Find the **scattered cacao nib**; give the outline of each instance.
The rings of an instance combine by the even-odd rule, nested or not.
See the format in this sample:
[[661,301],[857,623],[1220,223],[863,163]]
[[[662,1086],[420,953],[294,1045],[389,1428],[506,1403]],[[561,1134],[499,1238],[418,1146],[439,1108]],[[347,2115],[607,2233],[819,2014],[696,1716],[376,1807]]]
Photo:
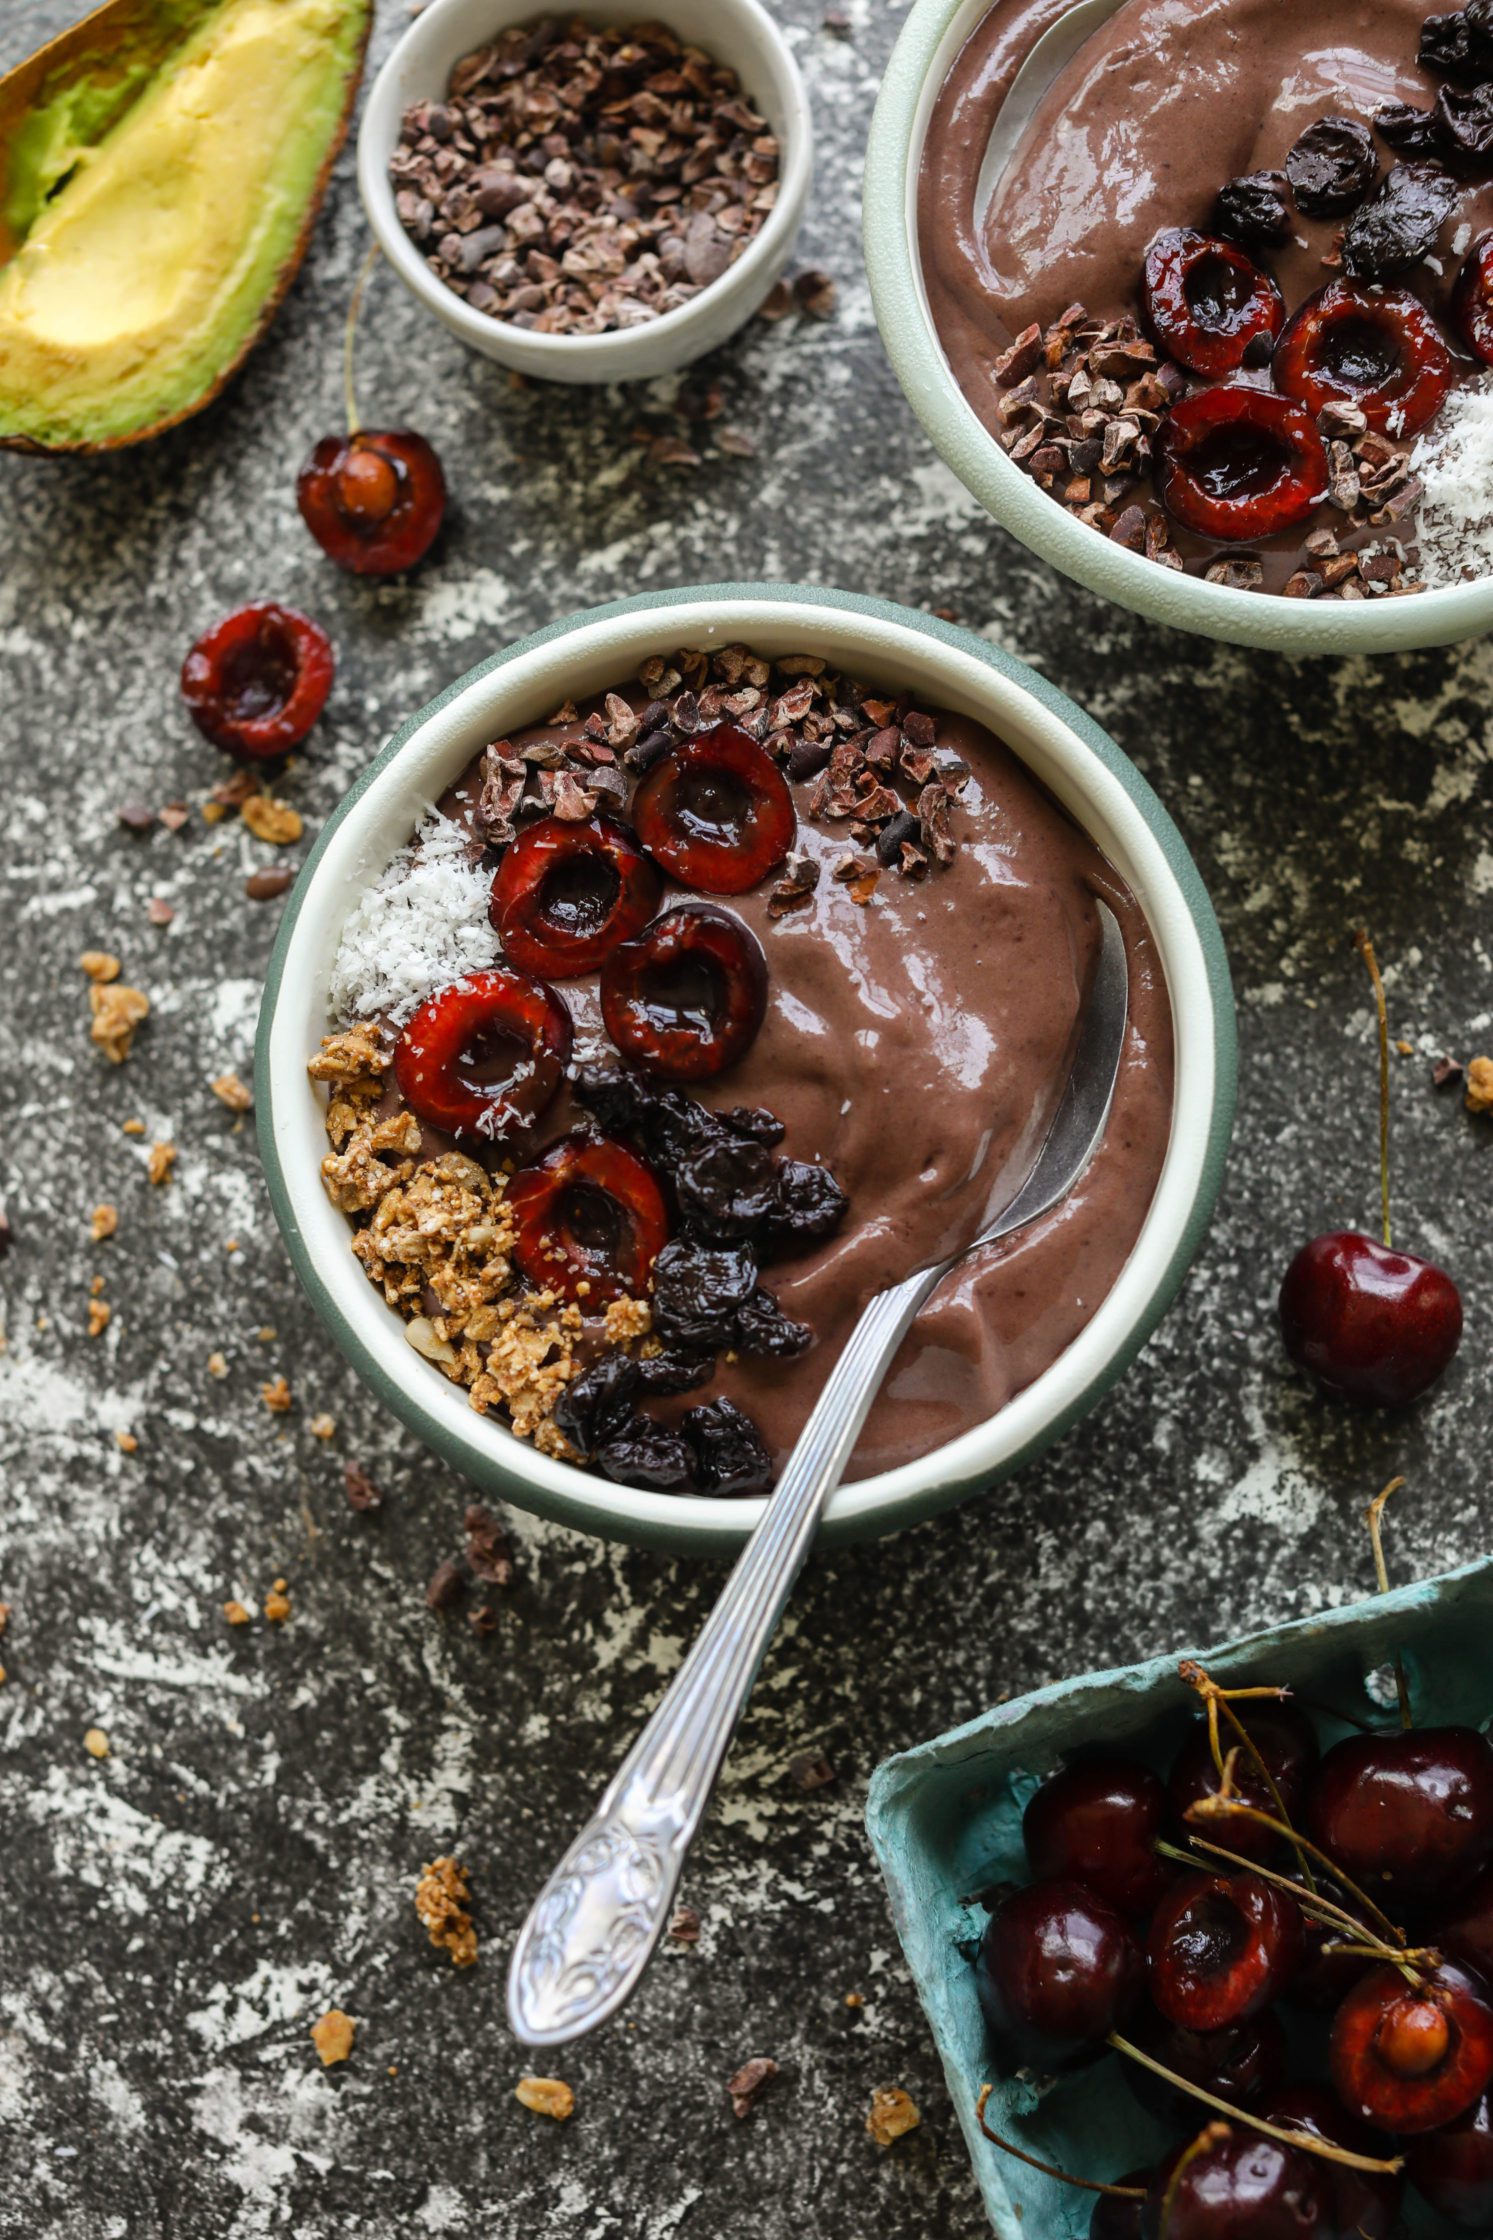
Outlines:
[[1430,163],[1396,164],[1351,218],[1344,237],[1343,260],[1345,268],[1356,277],[1375,280],[1409,269],[1434,249],[1440,230],[1456,201],[1456,187],[1445,171]]
[[653,1322],[665,1345],[717,1352],[734,1343],[738,1314],[757,1288],[757,1262],[745,1246],[708,1246],[687,1238],[676,1238],[666,1245],[654,1264]]
[[616,1482],[664,1492],[687,1493],[696,1489],[693,1451],[681,1434],[644,1414],[634,1417],[594,1453],[594,1463],[603,1475]]
[[804,1753],[793,1758],[788,1765],[788,1775],[798,1788],[808,1794],[832,1784],[836,1778],[835,1770],[829,1759],[822,1754]]
[[1264,170],[1231,179],[1220,191],[1213,212],[1214,229],[1245,246],[1278,246],[1291,238],[1294,229],[1284,173]]
[[1381,107],[1374,117],[1374,127],[1390,147],[1402,156],[1429,157],[1444,153],[1440,123],[1434,111],[1421,109],[1409,104],[1391,103]]
[[882,827],[875,842],[875,853],[881,864],[889,867],[898,863],[904,842],[917,842],[921,829],[918,817],[909,811],[901,810]]
[[1460,157],[1483,162],[1493,153],[1493,83],[1485,82],[1466,90],[1444,85],[1437,94],[1436,120],[1445,143]]
[[1436,1063],[1432,1071],[1433,1083],[1438,1089],[1461,1081],[1466,1071],[1463,1063],[1444,1055]]
[[683,1432],[695,1457],[698,1486],[702,1492],[722,1497],[754,1495],[766,1492],[772,1483],[772,1462],[750,1417],[729,1399],[721,1398],[689,1410],[683,1418]]
[[1356,206],[1378,178],[1378,157],[1370,130],[1356,119],[1333,115],[1318,120],[1303,132],[1286,157],[1286,174],[1300,211],[1314,217],[1340,215]]
[[837,300],[837,286],[831,275],[819,270],[810,270],[797,275],[793,284],[795,300],[802,311],[815,319],[827,320],[833,315]]
[[481,1583],[506,1589],[514,1584],[515,1568],[511,1546],[505,1527],[483,1504],[471,1504],[465,1510],[464,1527],[468,1536],[465,1551],[466,1561],[473,1577]]
[[0,1259],[4,1258],[11,1250],[14,1239],[14,1233],[8,1213],[4,1206],[0,1204]]
[[353,1510],[361,1513],[377,1510],[382,1506],[383,1496],[379,1488],[360,1465],[350,1462],[344,1466],[344,1489],[347,1502]]
[[147,917],[152,925],[163,927],[172,923],[176,914],[174,907],[163,899],[158,897],[151,897],[147,903]]
[[553,1408],[554,1424],[583,1456],[590,1456],[629,1421],[640,1385],[639,1365],[622,1350],[606,1352],[564,1387]]
[[754,1356],[778,1359],[792,1359],[801,1356],[814,1342],[814,1332],[806,1325],[793,1320],[784,1313],[775,1295],[760,1286],[738,1311],[736,1322],[736,1345],[741,1352]]
[[696,1910],[687,1905],[679,1905],[675,1910],[668,1925],[667,1935],[674,1941],[685,1944],[698,1944],[701,1932],[701,1919]]
[[440,1613],[454,1607],[464,1599],[467,1588],[466,1574],[457,1559],[447,1558],[438,1565],[426,1588],[425,1599],[428,1607]]
[[793,851],[786,860],[782,876],[770,891],[767,905],[769,917],[778,919],[809,904],[819,884],[820,870],[818,859],[802,851]]
[[764,2088],[779,2072],[775,2061],[766,2057],[756,2057],[743,2064],[728,2082],[725,2088],[730,2098],[734,2115],[740,2120],[750,2116]]
[[117,811],[118,822],[125,829],[139,835],[150,831],[156,823],[156,812],[147,804],[137,800],[132,800],[121,805]]
[[264,901],[276,898],[288,891],[294,881],[295,873],[287,869],[255,871],[245,879],[244,891],[249,900]]
[[496,1630],[500,1622],[500,1614],[498,1608],[490,1602],[483,1602],[468,1612],[468,1621],[474,1631],[480,1635],[487,1635]]

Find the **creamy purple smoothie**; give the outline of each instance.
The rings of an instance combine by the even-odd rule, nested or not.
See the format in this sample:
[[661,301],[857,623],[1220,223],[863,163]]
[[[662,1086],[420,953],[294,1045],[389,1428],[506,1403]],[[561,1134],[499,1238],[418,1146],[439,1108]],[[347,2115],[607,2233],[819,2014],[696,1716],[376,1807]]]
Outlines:
[[[872,1294],[969,1241],[1017,1188],[1041,1143],[1068,1073],[1099,942],[1095,897],[1107,900],[1126,934],[1131,1027],[1106,1138],[1087,1174],[1059,1209],[946,1282],[912,1329],[846,1473],[856,1479],[912,1461],[992,1415],[1057,1360],[1102,1303],[1135,1246],[1168,1145],[1173,1089],[1172,1015],[1153,940],[1137,902],[1102,855],[991,732],[960,716],[937,715],[937,746],[962,756],[973,773],[955,812],[958,856],[917,883],[886,873],[863,905],[832,872],[847,850],[846,828],[810,820],[811,783],[794,784],[799,847],[822,862],[811,904],[775,920],[766,907],[772,883],[722,902],[760,937],[770,973],[766,1022],[747,1056],[713,1080],[687,1087],[709,1106],[764,1105],[785,1124],[784,1156],[829,1165],[851,1201],[840,1235],[806,1255],[772,1262],[762,1275],[788,1315],[813,1327],[816,1343],[797,1361],[723,1357],[710,1383],[681,1397],[649,1401],[649,1412],[667,1421],[723,1393],[749,1412],[779,1464],[800,1432],[834,1356]],[[575,1062],[615,1064],[593,976],[558,988],[575,1021]],[[520,1163],[589,1118],[566,1089],[508,1155]],[[480,756],[438,805],[470,832],[481,784]],[[513,733],[512,748],[579,739],[579,722]],[[426,1126],[422,1154],[433,1157],[450,1144]]]
[[[1340,114],[1368,124],[1386,103],[1432,108],[1441,83],[1415,60],[1429,0],[1131,0],[1090,36],[1052,85],[979,223],[974,191],[992,123],[1024,59],[1041,33],[1064,13],[1069,0],[997,0],[956,58],[929,121],[919,186],[919,248],[932,315],[955,378],[986,425],[998,432],[1000,393],[992,369],[1001,352],[1033,321],[1045,328],[1075,302],[1106,322],[1139,311],[1142,262],[1153,235],[1171,226],[1214,232],[1213,205],[1224,182],[1259,170],[1281,171],[1299,134],[1322,117]],[[1277,278],[1289,314],[1339,274],[1334,251],[1345,219],[1304,217],[1297,209],[1293,237],[1285,246],[1247,252]],[[1493,189],[1464,180],[1435,255],[1397,278],[1442,317],[1468,243],[1493,223]],[[1243,549],[1265,560],[1266,588],[1278,590],[1302,562],[1306,536],[1325,519],[1348,549],[1369,541],[1329,510],[1300,530]],[[1179,531],[1172,542],[1196,573],[1229,548]],[[1231,374],[1234,383],[1270,388],[1269,367]],[[1463,382],[1482,375],[1448,330]],[[1414,517],[1392,533],[1413,549]],[[1401,159],[1381,142],[1381,172]]]

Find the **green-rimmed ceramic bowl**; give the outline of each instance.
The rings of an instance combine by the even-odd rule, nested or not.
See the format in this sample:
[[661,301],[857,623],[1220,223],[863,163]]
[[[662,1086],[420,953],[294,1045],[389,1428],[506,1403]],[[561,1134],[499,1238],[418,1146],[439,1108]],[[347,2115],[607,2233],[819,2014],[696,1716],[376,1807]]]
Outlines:
[[1493,624],[1493,578],[1408,597],[1352,603],[1309,601],[1235,590],[1167,569],[1112,543],[1066,511],[1005,455],[964,397],[946,360],[926,299],[918,251],[917,194],[925,137],[937,96],[963,44],[989,11],[994,0],[914,0],[888,66],[870,130],[864,180],[864,250],[877,321],[894,371],[930,438],[960,480],[1020,542],[1082,585],[1149,618],[1213,638],[1295,654],[1375,654],[1450,643],[1479,634]]
[[977,637],[884,602],[794,586],[726,585],[653,594],[568,618],[492,656],[406,722],[328,822],[290,900],[271,961],[257,1042],[258,1133],[275,1211],[298,1271],[333,1336],[378,1395],[430,1445],[480,1486],[545,1516],[617,1539],[701,1553],[734,1552],[760,1517],[762,1501],[673,1496],[623,1488],[533,1451],[421,1359],[349,1250],[349,1226],[320,1186],[324,1108],[304,1070],[328,1025],[327,989],[341,929],[352,904],[409,838],[422,813],[485,743],[633,674],[650,654],[743,641],[765,653],[811,652],[854,674],[978,719],[1006,740],[1093,838],[1137,894],[1151,924],[1171,996],[1178,1056],[1172,1135],[1159,1186],[1135,1249],[1106,1301],[1058,1362],[1000,1413],[917,1463],[840,1488],[822,1527],[827,1540],[877,1536],[969,1497],[1039,1452],[1109,1390],[1167,1308],[1202,1237],[1219,1188],[1232,1120],[1235,1082],[1234,1018],[1226,961],[1213,912],[1183,841],[1149,786],[1109,738],[1049,683]]
[[[866,1815],[871,1840],[889,1888],[897,1930],[938,2047],[990,2219],[1001,2240],[1078,2240],[1088,2232],[1094,2200],[1003,2155],[979,2131],[975,2108],[982,2083],[995,2081],[987,2117],[992,2127],[1034,2156],[1079,2175],[1112,2180],[1153,2161],[1177,2138],[1144,2113],[1121,2078],[1114,2055],[1041,2091],[1031,2080],[994,2078],[969,1955],[988,1916],[971,1894],[1027,1876],[1020,1817],[1037,1781],[1073,1750],[1097,1743],[1144,1757],[1163,1771],[1192,1713],[1195,1701],[1176,1673],[1181,1657],[1195,1655],[1215,1677],[1233,1684],[1289,1685],[1312,1704],[1392,1725],[1383,1694],[1370,1695],[1365,1684],[1399,1649],[1405,1657],[1418,1723],[1486,1724],[1493,1692],[1487,1641],[1493,1617],[1493,1558],[1438,1578],[1207,1651],[1191,1650],[1065,1681],[997,1707],[970,1723],[883,1763],[872,1778]],[[1440,2234],[1451,2230],[1422,2206],[1409,2212],[1407,2230]],[[1325,1715],[1317,1719],[1324,1744],[1351,1730],[1347,1722]]]

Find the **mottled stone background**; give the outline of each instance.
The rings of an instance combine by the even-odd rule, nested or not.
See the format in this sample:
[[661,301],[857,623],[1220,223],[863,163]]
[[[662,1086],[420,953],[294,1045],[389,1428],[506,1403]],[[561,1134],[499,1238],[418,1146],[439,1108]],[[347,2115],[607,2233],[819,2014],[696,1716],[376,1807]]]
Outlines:
[[[1401,1577],[1468,1558],[1487,1542],[1490,1130],[1429,1084],[1433,1058],[1490,1046],[1489,650],[1307,668],[1216,649],[1113,614],[1018,552],[935,461],[884,364],[859,263],[857,190],[864,131],[901,11],[881,0],[841,0],[849,31],[824,27],[820,0],[778,0],[817,103],[822,159],[803,255],[841,283],[834,320],[759,327],[705,370],[757,457],[722,455],[702,427],[698,471],[651,466],[633,431],[677,432],[680,392],[517,391],[378,279],[361,337],[361,390],[370,420],[417,423],[447,459],[456,501],[436,557],[408,584],[361,586],[323,559],[296,517],[293,474],[314,436],[338,426],[341,315],[366,236],[345,155],[307,263],[269,339],[215,410],[146,449],[96,461],[0,461],[6,1000],[0,1022],[0,1183],[12,1217],[0,1383],[5,1781],[0,1982],[0,2231],[34,2240],[383,2240],[427,2233],[702,2239],[975,2240],[983,2220],[860,1828],[865,1778],[883,1753],[1061,1673],[1359,1596],[1371,1578],[1360,1507],[1393,1469],[1410,1477],[1391,1535]],[[1241,1129],[1216,1229],[1179,1304],[1118,1395],[1019,1483],[889,1544],[813,1563],[764,1676],[688,1878],[702,1941],[666,1950],[624,2024],[563,2058],[579,2112],[555,2127],[514,2103],[520,2059],[501,2022],[502,1959],[524,1904],[672,1670],[721,1576],[514,1520],[521,1574],[490,1637],[426,1612],[423,1582],[459,1541],[464,1489],[363,1394],[301,1299],[270,1217],[252,1134],[207,1088],[226,1065],[245,1072],[276,907],[245,900],[244,875],[275,855],[233,821],[131,837],[114,813],[125,798],[200,803],[223,770],[181,715],[174,676],[190,638],[246,596],[286,597],[329,625],[342,664],[330,710],[289,786],[311,834],[395,723],[495,646],[570,609],[635,589],[730,576],[792,577],[949,609],[1083,698],[1155,782],[1196,850],[1231,945],[1244,1031]],[[1400,1422],[1324,1408],[1284,1367],[1269,1307],[1286,1256],[1315,1227],[1373,1218],[1375,1111],[1370,1007],[1348,934],[1368,919],[1387,959],[1396,1033],[1396,1158],[1400,1227],[1458,1272],[1470,1312],[1464,1356],[1432,1402]],[[449,1848],[472,1868],[483,1955],[464,1975],[427,1947],[410,1905],[421,1861]],[[114,949],[155,1007],[128,1065],[110,1069],[89,1042],[80,950]],[[876,2085],[904,2085],[925,2111],[921,2131],[882,2154],[863,2130]],[[353,2061],[324,2074],[306,2029],[334,2001],[360,2020]],[[732,2120],[722,2080],[758,2052],[783,2073],[750,2122]],[[0,61],[73,12],[68,0],[35,0],[0,23]],[[224,1597],[254,1601],[283,1573],[293,1620],[229,1633]],[[348,1457],[386,1489],[382,1515],[352,1515],[341,1492]],[[826,1751],[839,1779],[806,1797],[784,1771],[799,1751]],[[180,1146],[175,1180],[152,1189],[144,1158],[156,1136]],[[115,1313],[103,1337],[84,1335],[95,1273]],[[118,1204],[119,1234],[93,1246],[89,1208]],[[259,1385],[283,1372],[294,1411],[268,1413]],[[395,0],[379,9],[379,55],[406,20]]]

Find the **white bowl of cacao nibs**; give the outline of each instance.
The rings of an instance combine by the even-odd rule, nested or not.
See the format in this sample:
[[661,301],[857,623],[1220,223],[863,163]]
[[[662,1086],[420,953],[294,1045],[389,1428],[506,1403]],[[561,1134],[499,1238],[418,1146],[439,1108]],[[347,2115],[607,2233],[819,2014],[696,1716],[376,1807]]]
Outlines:
[[544,16],[527,0],[433,0],[392,52],[370,92],[357,147],[361,194],[378,242],[404,283],[449,329],[480,352],[528,376],[581,384],[664,375],[719,346],[752,316],[786,269],[805,209],[812,177],[812,126],[804,83],[785,40],[760,0],[662,0],[645,21],[593,0]]
[[[699,1553],[734,1552],[762,1513],[761,1495],[664,1489],[587,1470],[534,1428],[517,1437],[495,1392],[529,1338],[523,1302],[462,1282],[466,1303],[497,1302],[505,1360],[486,1355],[486,1385],[463,1383],[437,1204],[401,1211],[398,1191],[425,1190],[379,1083],[340,1080],[355,1041],[430,1009],[429,992],[484,973],[498,951],[490,917],[491,855],[506,865],[516,842],[471,848],[460,829],[429,833],[431,819],[503,816],[520,838],[570,807],[573,788],[658,770],[656,739],[726,717],[759,730],[792,792],[798,836],[775,885],[724,900],[757,916],[769,977],[789,1010],[843,940],[902,948],[901,928],[927,924],[930,957],[968,869],[989,852],[959,844],[977,810],[956,791],[942,819],[922,800],[856,847],[853,832],[888,806],[878,796],[939,782],[938,740],[982,728],[1010,758],[1016,794],[1045,834],[1054,802],[1075,846],[1095,848],[1144,914],[1152,943],[1136,993],[1134,1049],[1175,1051],[1143,1204],[1124,1195],[1125,1243],[1102,1298],[1092,1249],[1078,1293],[1085,1320],[1039,1371],[984,1414],[960,1415],[958,1431],[908,1441],[909,1460],[849,1480],[833,1495],[822,1531],[827,1541],[877,1537],[979,1493],[1024,1464],[1091,1409],[1121,1377],[1170,1303],[1204,1235],[1222,1175],[1234,1104],[1234,1022],[1227,968],[1214,916],[1184,843],[1151,789],[1105,734],[1045,680],[976,636],[888,603],[795,585],[729,585],[648,595],[570,618],[492,656],[402,726],[331,818],[288,906],[267,978],[258,1045],[258,1121],[271,1201],[297,1270],[327,1328],[379,1402],[474,1483],[541,1515],[617,1539]],[[782,1151],[838,1159],[840,1141],[812,1142],[793,1084],[824,1079],[830,1109],[879,1126],[877,1097],[906,1101],[906,1064],[891,1045],[875,1056],[843,1027],[844,1047],[807,1073],[747,1079],[751,1061],[721,1074],[717,1096],[776,1107],[789,1121]],[[850,1219],[823,1256],[763,1261],[779,1289],[795,1267],[835,1267],[850,1230],[922,1166],[912,1141],[872,1159],[864,1202],[849,1169]],[[582,982],[560,980],[577,1022],[570,1080],[616,1056],[593,1048]],[[549,746],[587,707],[576,770],[556,765]],[[792,890],[809,855],[825,863],[808,908]],[[454,1221],[471,1178],[466,1160],[430,1184],[463,1184],[445,1206]],[[986,1352],[1000,1352],[1006,1307],[983,1308]],[[519,1364],[529,1392],[555,1357],[537,1348]],[[1019,1320],[1030,1275],[1003,1295]],[[845,784],[858,796],[849,817],[833,795]],[[467,793],[475,757],[491,777]],[[394,1168],[362,1175],[363,1153]],[[812,1374],[812,1351],[783,1369]]]

